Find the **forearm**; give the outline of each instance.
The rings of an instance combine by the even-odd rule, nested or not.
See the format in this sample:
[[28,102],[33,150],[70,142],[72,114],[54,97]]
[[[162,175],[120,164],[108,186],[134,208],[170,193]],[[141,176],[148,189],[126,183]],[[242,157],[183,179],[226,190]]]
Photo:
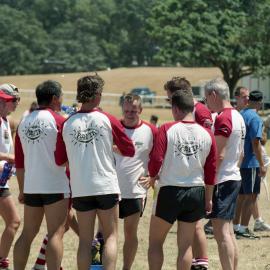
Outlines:
[[257,139],[256,139],[252,141],[252,145],[253,151],[255,155],[257,160],[258,160],[260,168],[261,167],[265,166],[264,165],[263,160],[262,150],[261,146],[262,148],[260,141]]
[[22,194],[23,193],[24,187],[24,175],[25,171],[24,168],[17,168],[16,170],[16,174],[19,188],[19,190]]
[[212,200],[213,193],[214,187],[213,185],[205,185],[205,200],[206,202]]

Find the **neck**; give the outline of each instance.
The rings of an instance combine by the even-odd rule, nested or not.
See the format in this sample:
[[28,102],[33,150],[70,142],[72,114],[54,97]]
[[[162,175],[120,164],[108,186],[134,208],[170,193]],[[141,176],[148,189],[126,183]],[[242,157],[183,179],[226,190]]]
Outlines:
[[95,109],[98,105],[98,104],[91,102],[86,102],[88,103],[83,103],[81,107],[81,110],[86,111]]
[[126,127],[130,127],[131,128],[135,127],[141,123],[141,120],[139,119],[137,119],[133,121],[131,121],[127,119],[123,118],[122,122]]
[[188,122],[192,121],[196,121],[194,119],[193,113],[189,112],[191,113],[182,114],[176,115],[178,116],[174,119],[177,121],[190,121]]
[[221,100],[221,101],[219,105],[220,106],[216,106],[218,107],[217,112],[221,112],[223,109],[228,108],[233,108],[230,102],[230,101],[225,100]]

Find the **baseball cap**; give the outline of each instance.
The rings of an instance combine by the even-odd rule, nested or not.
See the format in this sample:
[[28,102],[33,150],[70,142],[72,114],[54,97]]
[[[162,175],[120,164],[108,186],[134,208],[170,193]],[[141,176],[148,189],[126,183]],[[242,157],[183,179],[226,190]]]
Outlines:
[[252,101],[256,101],[254,102],[258,101],[256,102],[262,101],[263,97],[263,93],[262,92],[258,90],[253,90],[255,91],[251,91],[249,95],[249,100]]
[[0,85],[0,91],[3,91],[4,93],[13,97],[17,97],[19,96],[19,92],[17,87],[16,86],[12,84],[6,84],[8,83]]
[[11,96],[6,94],[6,93],[0,90],[0,99],[2,99],[6,101],[13,101],[14,97]]

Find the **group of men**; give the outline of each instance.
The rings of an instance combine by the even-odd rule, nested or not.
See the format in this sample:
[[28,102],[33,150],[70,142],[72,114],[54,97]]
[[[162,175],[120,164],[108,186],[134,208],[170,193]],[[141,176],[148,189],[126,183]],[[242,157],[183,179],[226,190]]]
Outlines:
[[[164,85],[172,110],[173,121],[164,124],[159,129],[141,119],[142,103],[139,96],[128,94],[123,98],[122,106],[123,118],[119,120],[99,108],[104,82],[102,78],[96,74],[80,78],[77,83],[77,101],[82,104],[80,110],[66,119],[59,115],[63,94],[61,85],[54,81],[45,81],[36,88],[38,108],[22,119],[18,127],[15,139],[15,156],[16,171],[19,187],[19,201],[24,204],[24,223],[22,232],[14,247],[14,270],[25,269],[30,251],[31,243],[39,231],[44,214],[48,232],[47,238],[46,259],[48,269],[60,270],[63,253],[63,238],[70,211],[70,200],[72,196],[72,206],[76,211],[78,226],[79,245],[77,253],[77,269],[88,270],[91,263],[90,244],[94,238],[95,222],[97,216],[105,243],[102,254],[103,269],[110,270],[116,269],[118,228],[118,217],[124,219],[123,270],[131,269],[138,248],[137,227],[145,206],[147,189],[154,186],[158,191],[154,202],[149,234],[148,262],[150,270],[162,269],[163,262],[163,245],[167,235],[173,224],[177,219],[177,243],[178,249],[177,270],[208,269],[207,243],[201,220],[206,217],[211,219],[215,238],[217,242],[221,265],[224,270],[237,270],[238,252],[233,226],[233,222],[239,190],[246,188],[240,183],[243,177],[252,179],[254,172],[245,172],[239,169],[243,157],[244,147],[253,147],[256,156],[250,161],[244,156],[247,168],[257,160],[259,167],[256,178],[264,175],[266,171],[261,159],[261,139],[258,129],[256,135],[250,131],[244,114],[244,119],[231,104],[229,87],[223,79],[217,78],[205,84],[205,100],[207,107],[194,99],[189,81],[180,77],[174,77]],[[0,86],[0,107],[2,102],[7,108],[10,101],[15,102]],[[2,241],[0,247],[0,260],[8,263],[8,250],[3,254]],[[11,243],[19,224],[18,217],[17,226],[12,232]],[[258,98],[259,92],[249,94],[251,103],[253,95]],[[246,131],[252,140],[247,143]],[[257,201],[251,196],[248,203]],[[213,122],[211,112],[217,114]],[[0,214],[8,212],[0,207]],[[251,111],[246,114],[253,114],[254,108],[250,106]],[[14,156],[8,156],[12,158],[7,162],[14,162]],[[1,150],[1,154],[11,152]],[[2,119],[6,116],[0,111]]]

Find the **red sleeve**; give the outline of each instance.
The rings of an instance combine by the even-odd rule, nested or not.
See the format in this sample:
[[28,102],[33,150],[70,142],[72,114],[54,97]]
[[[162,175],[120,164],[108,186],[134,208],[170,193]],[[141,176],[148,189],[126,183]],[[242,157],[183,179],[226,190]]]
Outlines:
[[217,136],[219,135],[227,138],[231,135],[232,129],[232,125],[231,110],[226,110],[216,117],[216,118],[214,126],[214,135]]
[[24,167],[24,155],[20,139],[18,132],[18,128],[16,133],[15,140],[15,164],[16,168],[21,169],[25,168]]
[[124,128],[120,122],[119,120],[118,120],[113,116],[109,114],[102,112],[103,113],[109,118],[112,128],[113,141],[116,145],[120,151],[123,156],[133,157],[135,153],[135,148],[132,141],[130,139],[125,133]]
[[213,124],[213,121],[212,116],[210,111],[206,106],[199,102],[195,104],[195,121],[200,125],[208,129],[212,129],[211,128]]
[[63,126],[58,129],[56,144],[55,152],[54,153],[55,159],[55,163],[59,166],[63,165],[64,163],[68,161],[67,155],[66,148],[63,138],[62,134]]
[[155,177],[158,174],[165,156],[167,149],[167,132],[168,128],[174,123],[168,123],[170,124],[165,124],[160,127],[157,134],[153,149],[150,156],[150,160],[148,166],[149,174],[151,177]]
[[63,140],[62,133],[63,126],[66,120],[64,117],[52,111],[50,111],[54,118],[55,119],[58,131],[57,134],[56,145],[54,154],[55,158],[55,163],[59,166],[63,165],[64,163],[68,161],[65,144]]
[[204,180],[205,184],[210,185],[215,185],[216,181],[216,166],[217,154],[217,150],[215,138],[211,131],[210,131],[207,129],[206,129],[211,137],[212,145],[211,143],[211,148],[205,163],[204,168]]
[[[153,151],[155,142],[157,137],[158,132],[158,128],[155,126],[147,122],[143,121],[143,123],[150,127],[152,133],[153,139],[153,145],[151,151],[149,155],[149,157],[151,156]],[[150,162],[150,159],[149,160]]]

